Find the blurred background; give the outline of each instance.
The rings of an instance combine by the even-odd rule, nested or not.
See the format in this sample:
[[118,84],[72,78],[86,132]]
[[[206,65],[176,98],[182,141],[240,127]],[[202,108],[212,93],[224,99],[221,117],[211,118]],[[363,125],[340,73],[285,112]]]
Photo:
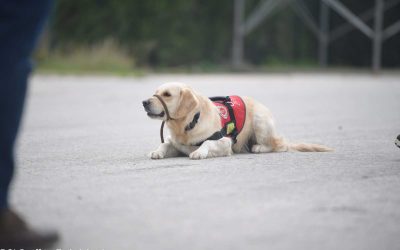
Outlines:
[[385,69],[394,69],[400,67],[400,0],[348,0],[344,1],[316,0],[176,0],[57,0],[54,11],[35,57],[40,72],[71,73],[100,72],[120,74],[140,73],[146,71],[155,71],[212,72],[236,70],[263,71],[267,70],[296,69],[313,70],[319,67],[338,68],[342,69],[351,68],[371,69],[373,62],[374,44],[377,45],[377,59]]

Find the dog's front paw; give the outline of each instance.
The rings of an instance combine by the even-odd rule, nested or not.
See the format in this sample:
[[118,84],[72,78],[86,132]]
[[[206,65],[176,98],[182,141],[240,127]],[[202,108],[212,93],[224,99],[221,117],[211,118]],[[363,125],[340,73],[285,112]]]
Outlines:
[[207,158],[208,152],[206,151],[201,150],[197,150],[193,152],[189,155],[189,157],[190,159],[195,160],[203,159]]
[[154,151],[149,154],[149,155],[151,159],[163,159],[165,156],[164,152],[160,151]]

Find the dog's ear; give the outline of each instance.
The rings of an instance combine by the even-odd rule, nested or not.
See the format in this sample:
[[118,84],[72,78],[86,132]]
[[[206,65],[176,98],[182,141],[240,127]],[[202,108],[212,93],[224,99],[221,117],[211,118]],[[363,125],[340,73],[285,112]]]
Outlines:
[[181,90],[180,96],[180,100],[179,105],[176,111],[174,116],[177,118],[183,118],[199,104],[199,102],[197,98],[190,89],[186,88],[185,88]]

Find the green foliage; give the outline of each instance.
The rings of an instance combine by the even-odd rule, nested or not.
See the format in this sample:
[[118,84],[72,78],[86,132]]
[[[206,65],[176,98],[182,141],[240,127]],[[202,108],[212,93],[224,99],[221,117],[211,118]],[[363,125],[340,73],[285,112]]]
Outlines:
[[[50,25],[48,39],[50,52],[44,61],[48,63],[53,59],[57,61],[65,55],[72,54],[80,63],[87,55],[85,50],[90,50],[93,55],[103,42],[113,39],[115,56],[108,56],[109,64],[123,65],[122,68],[142,67],[163,68],[209,69],[217,65],[224,67],[229,64],[231,54],[233,13],[233,0],[58,0]],[[293,65],[316,65],[318,43],[315,37],[291,8],[280,8],[245,38],[245,58],[249,64],[261,66],[288,64]],[[330,45],[330,62],[341,65],[351,64],[365,66],[370,64],[371,52],[371,44],[365,36],[358,31],[353,32]],[[388,65],[399,65],[400,59],[399,34],[385,43],[384,62]],[[357,14],[374,7],[374,0],[347,0],[345,4]],[[311,11],[314,21],[318,20],[320,0],[306,0],[305,3]],[[259,6],[260,0],[246,0],[246,17]],[[400,18],[399,6],[386,14],[386,19],[391,23]],[[344,23],[343,19],[331,11],[331,29]],[[77,56],[81,52],[85,56]]]
[[41,50],[36,54],[36,58],[39,62],[39,70],[47,72],[83,74],[86,73],[114,73],[120,75],[125,75],[135,73],[134,68],[134,63],[131,57],[128,56],[126,52],[122,50],[115,41],[111,39],[104,40],[104,42],[89,46],[83,46],[75,47],[71,51],[65,52],[67,51],[56,50],[51,53]]
[[103,1],[85,0],[80,1],[60,0],[57,5],[51,24],[51,43],[53,47],[69,48],[79,45],[89,45],[111,37],[117,40],[130,56],[134,56],[138,65],[163,66],[178,66],[188,64],[193,64],[206,59],[213,62],[222,62],[229,57],[229,47],[231,36],[231,23],[232,17],[231,0],[214,1],[210,0],[203,1],[189,0],[148,0],[144,1],[116,0]]

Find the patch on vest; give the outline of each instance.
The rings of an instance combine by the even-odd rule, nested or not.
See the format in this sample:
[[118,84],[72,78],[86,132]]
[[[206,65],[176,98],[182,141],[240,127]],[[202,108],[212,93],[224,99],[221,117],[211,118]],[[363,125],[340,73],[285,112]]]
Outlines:
[[224,106],[216,105],[218,109],[220,116],[224,119],[228,119],[229,114],[227,108]]
[[227,135],[231,134],[234,130],[235,128],[235,124],[233,122],[229,122],[227,125]]

